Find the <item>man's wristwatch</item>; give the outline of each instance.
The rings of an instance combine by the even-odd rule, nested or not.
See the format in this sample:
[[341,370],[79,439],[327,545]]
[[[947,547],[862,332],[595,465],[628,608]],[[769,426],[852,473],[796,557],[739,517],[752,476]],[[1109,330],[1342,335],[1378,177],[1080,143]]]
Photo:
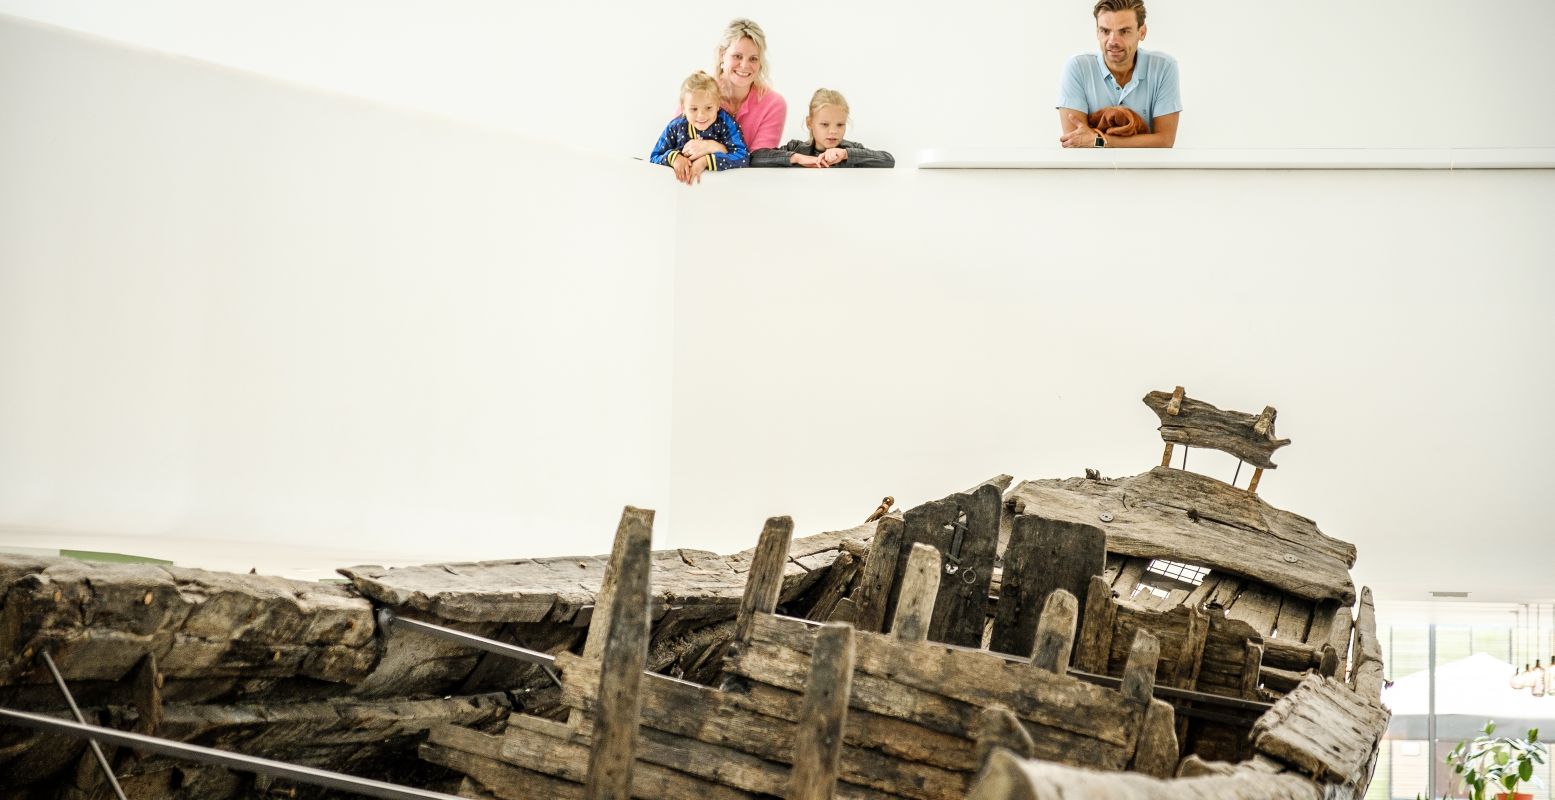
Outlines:
[[1097,134],[1093,146],[1097,148],[1101,148],[1105,146],[1105,141],[1103,137]]

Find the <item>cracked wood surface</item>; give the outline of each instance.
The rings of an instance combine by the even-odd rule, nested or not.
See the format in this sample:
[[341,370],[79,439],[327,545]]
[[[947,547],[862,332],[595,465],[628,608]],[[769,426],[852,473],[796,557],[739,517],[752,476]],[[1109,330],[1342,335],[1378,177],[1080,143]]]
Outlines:
[[1130,478],[1095,480],[1079,478],[1023,481],[1008,495],[1025,503],[1026,513],[1100,527],[1106,534],[1108,552],[1138,558],[1160,558],[1253,578],[1291,594],[1313,601],[1334,599],[1347,606],[1357,598],[1348,570],[1355,561],[1355,546],[1324,535],[1310,519],[1273,507],[1260,498],[1212,478],[1172,468],[1159,467]]
[[1275,409],[1268,407],[1259,415],[1220,409],[1206,402],[1183,397],[1175,414],[1171,413],[1173,393],[1153,391],[1144,396],[1143,401],[1161,420],[1159,431],[1164,442],[1214,449],[1225,452],[1265,469],[1273,469],[1277,466],[1270,459],[1274,451],[1290,443],[1290,439],[1278,439],[1274,434]]

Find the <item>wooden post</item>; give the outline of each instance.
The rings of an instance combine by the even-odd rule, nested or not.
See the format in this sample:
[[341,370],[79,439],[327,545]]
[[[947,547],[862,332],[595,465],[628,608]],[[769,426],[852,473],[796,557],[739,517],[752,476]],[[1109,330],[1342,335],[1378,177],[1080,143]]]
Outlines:
[[976,764],[982,766],[996,748],[1004,748],[1023,758],[1032,758],[1035,752],[1035,745],[1030,734],[1009,708],[1001,704],[994,704],[982,709],[974,730],[976,745]]
[[1130,698],[1141,704],[1148,704],[1152,700],[1160,649],[1157,638],[1147,630],[1141,628],[1136,631],[1123,672],[1120,690]]
[[583,656],[595,660],[601,658],[606,638],[606,626],[593,624],[592,620],[603,622],[609,619],[618,580],[618,565],[617,554],[621,552],[625,543],[641,537],[650,538],[654,511],[625,506],[612,547],[612,557],[606,564],[599,591],[596,596],[589,629],[586,636]]
[[1175,775],[1179,760],[1179,741],[1174,729],[1175,714],[1171,705],[1162,700],[1151,700],[1143,721],[1130,767],[1133,771],[1167,780]]
[[[943,522],[955,522],[957,506],[965,515],[965,530],[961,533],[959,554],[952,551],[957,538],[954,527],[949,531],[937,523],[932,537],[915,534],[913,522],[908,520],[909,541],[938,545],[946,562],[952,554],[959,559],[954,574],[946,573],[941,579],[928,636],[936,641],[968,647],[982,647],[989,601],[989,588],[998,548],[998,533],[1002,504],[1000,491],[994,484],[985,484],[966,494],[958,494],[938,503],[941,510],[949,512]],[[920,521],[926,516],[939,524],[932,514],[919,514]]]
[[1177,688],[1190,689],[1196,688],[1206,644],[1210,622],[1208,615],[1198,608],[1188,607],[1188,617],[1183,644],[1176,662],[1171,684]]
[[1076,669],[1104,676],[1107,672],[1107,663],[1112,641],[1116,609],[1112,596],[1112,589],[1105,579],[1098,575],[1091,578],[1087,589],[1085,613],[1081,624],[1075,657]]
[[1034,666],[1059,675],[1065,675],[1069,664],[1075,636],[1078,613],[1078,602],[1074,595],[1063,589],[1055,589],[1048,596],[1044,605],[1036,633],[1036,640],[1032,662]]
[[1246,491],[1250,494],[1255,494],[1263,473],[1263,468],[1258,466],[1255,470],[1250,480],[1249,486]]
[[1268,437],[1272,429],[1275,419],[1277,413],[1275,408],[1271,406],[1266,406],[1253,424],[1253,432],[1260,437]]
[[1167,442],[1164,446],[1163,454],[1160,466],[1169,468],[1174,448],[1173,443]]
[[595,616],[590,630],[604,623],[600,684],[584,793],[585,800],[626,800],[631,796],[632,770],[639,721],[640,701],[639,690],[646,659],[651,623],[649,615],[652,511],[627,507],[623,516],[615,550],[606,574],[615,577],[608,617]]
[[891,630],[898,640],[911,643],[920,643],[926,641],[940,580],[941,563],[939,551],[929,545],[919,543],[913,545],[901,583]]
[[801,709],[797,724],[787,800],[831,800],[838,778],[848,702],[850,697],[854,658],[853,629],[850,625],[833,623],[822,626],[817,633]]
[[1337,672],[1339,664],[1337,652],[1330,643],[1324,642],[1322,646],[1318,670],[1319,674],[1325,677],[1334,678]]
[[1258,689],[1261,679],[1261,664],[1263,652],[1263,648],[1260,643],[1249,641],[1246,645],[1242,675],[1241,692],[1244,699],[1258,699]]
[[1185,390],[1183,386],[1176,386],[1166,408],[1166,413],[1171,416],[1178,416],[1180,413],[1181,405],[1185,396]]
[[755,613],[772,614],[775,610],[780,594],[791,543],[793,524],[790,516],[768,518],[761,534],[747,574],[745,588],[736,618],[734,641],[739,644],[748,643]]
[[1016,516],[1005,554],[1005,566],[988,649],[1021,657],[1030,655],[1035,643],[1038,620],[1050,592],[1061,589],[1077,598],[1086,594],[1091,578],[1104,572],[1106,564],[1106,536],[1103,530],[1092,525],[1031,515]]
[[1369,587],[1362,587],[1354,623],[1355,643],[1352,655],[1350,686],[1358,694],[1370,702],[1380,702],[1380,694],[1384,680],[1380,646],[1375,629],[1375,614],[1373,598]]
[[888,516],[878,520],[875,535],[863,568],[863,572],[854,595],[857,608],[854,623],[858,630],[870,632],[883,632],[891,609],[894,586],[902,553],[905,525],[901,519]]

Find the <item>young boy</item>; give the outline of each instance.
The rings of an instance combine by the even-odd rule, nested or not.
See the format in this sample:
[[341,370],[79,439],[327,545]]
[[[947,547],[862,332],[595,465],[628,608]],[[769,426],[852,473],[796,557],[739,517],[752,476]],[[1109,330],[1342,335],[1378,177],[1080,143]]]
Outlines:
[[[673,167],[677,181],[689,184],[698,182],[701,174],[708,170],[719,171],[747,166],[749,151],[733,116],[720,108],[720,94],[716,80],[704,72],[697,72],[686,79],[681,86],[680,98],[683,114],[670,122],[661,135],[650,156],[651,162]],[[727,152],[719,152],[710,145],[715,141]]]

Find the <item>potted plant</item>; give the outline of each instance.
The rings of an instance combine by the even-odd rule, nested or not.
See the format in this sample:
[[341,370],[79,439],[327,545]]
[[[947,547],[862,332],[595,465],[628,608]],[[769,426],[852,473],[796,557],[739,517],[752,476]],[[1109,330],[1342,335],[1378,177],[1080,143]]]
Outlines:
[[1539,782],[1534,772],[1536,766],[1544,764],[1548,750],[1538,739],[1538,728],[1529,729],[1526,738],[1494,737],[1495,723],[1489,720],[1482,729],[1481,735],[1458,744],[1446,757],[1446,762],[1470,790],[1472,800],[1487,800],[1487,792],[1496,792],[1490,796],[1501,800],[1532,800],[1533,795],[1515,791],[1520,784]]

